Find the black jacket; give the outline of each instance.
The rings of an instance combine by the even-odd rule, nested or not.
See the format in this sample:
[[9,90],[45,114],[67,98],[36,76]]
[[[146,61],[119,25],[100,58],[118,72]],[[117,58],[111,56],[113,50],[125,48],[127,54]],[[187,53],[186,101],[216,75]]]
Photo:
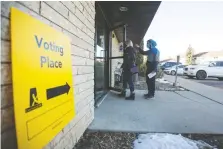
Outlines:
[[122,67],[124,70],[130,70],[133,66],[135,63],[135,54],[136,56],[135,51],[133,47],[127,47],[124,51],[124,61]]

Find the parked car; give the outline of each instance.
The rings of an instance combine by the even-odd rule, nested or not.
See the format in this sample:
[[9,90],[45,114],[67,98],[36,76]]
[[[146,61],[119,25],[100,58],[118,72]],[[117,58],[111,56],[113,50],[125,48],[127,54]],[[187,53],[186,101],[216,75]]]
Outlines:
[[185,65],[181,65],[180,63],[180,65],[171,67],[169,68],[164,69],[164,72],[169,75],[176,75],[176,68],[177,66],[177,74],[179,75],[183,75]]
[[205,64],[195,65],[190,65],[184,68],[184,72],[183,73],[190,78],[196,77],[196,78],[200,80],[205,79],[208,77],[212,77],[217,78],[220,80],[223,80],[223,61],[210,61],[212,62],[203,63]]
[[[161,69],[164,70],[164,69],[172,67],[177,65],[178,63],[177,62],[166,62],[162,64],[161,65]],[[183,64],[181,63],[179,63],[179,64]]]

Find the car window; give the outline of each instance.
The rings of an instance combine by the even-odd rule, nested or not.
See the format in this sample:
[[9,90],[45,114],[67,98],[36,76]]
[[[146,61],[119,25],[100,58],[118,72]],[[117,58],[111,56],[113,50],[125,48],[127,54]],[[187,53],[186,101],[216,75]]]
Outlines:
[[213,61],[211,62],[210,62],[209,66],[214,67],[218,66],[217,65],[217,62]]
[[218,62],[215,62],[215,66],[220,66],[220,62],[216,61]]
[[222,66],[222,61],[215,61],[217,62],[212,62],[214,65],[215,66],[219,67]]
[[170,63],[166,63],[165,66],[168,67],[170,66]]
[[171,62],[170,64],[171,66],[175,66],[177,64],[175,62]]
[[223,61],[218,61],[217,64],[217,66],[223,67]]

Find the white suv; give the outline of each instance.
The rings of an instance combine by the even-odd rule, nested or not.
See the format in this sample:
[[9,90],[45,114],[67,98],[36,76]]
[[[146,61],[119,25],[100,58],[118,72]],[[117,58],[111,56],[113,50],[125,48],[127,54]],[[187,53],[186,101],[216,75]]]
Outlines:
[[223,80],[223,61],[214,61],[201,65],[190,65],[184,68],[184,75],[189,76],[187,77],[191,78],[195,77],[200,80],[204,79],[208,77],[214,77],[220,79],[218,80]]

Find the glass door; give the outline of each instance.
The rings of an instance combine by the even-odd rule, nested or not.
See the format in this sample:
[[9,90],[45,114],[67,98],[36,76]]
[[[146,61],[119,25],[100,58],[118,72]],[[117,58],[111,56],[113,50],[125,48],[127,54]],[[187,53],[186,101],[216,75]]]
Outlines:
[[106,93],[108,89],[108,86],[106,85],[107,67],[106,54],[108,50],[107,51],[108,39],[108,28],[106,22],[102,13],[101,9],[96,5],[96,25],[95,44],[95,60],[94,64],[95,84],[95,103],[103,97]]
[[125,36],[125,30],[124,26],[122,26],[115,29],[110,32],[110,42],[109,59],[109,87],[111,90],[120,91],[121,91],[122,87],[122,71],[121,66],[123,62],[123,51],[124,47],[123,46],[123,42],[125,39],[126,38],[122,36]]

